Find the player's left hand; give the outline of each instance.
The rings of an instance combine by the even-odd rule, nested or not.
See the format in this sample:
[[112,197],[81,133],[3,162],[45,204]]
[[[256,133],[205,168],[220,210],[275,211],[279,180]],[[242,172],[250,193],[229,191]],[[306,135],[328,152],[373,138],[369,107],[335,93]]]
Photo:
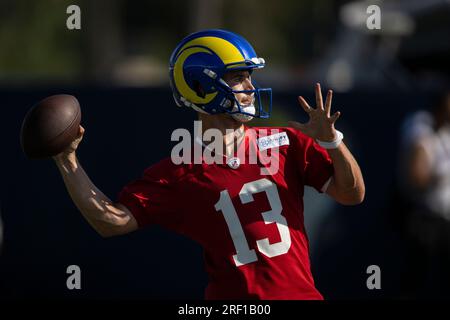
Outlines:
[[328,91],[324,108],[320,84],[318,82],[315,87],[316,103],[316,108],[311,108],[302,96],[297,97],[305,112],[309,115],[309,121],[303,124],[295,121],[289,121],[290,126],[301,131],[305,134],[314,139],[326,142],[330,142],[335,140],[337,136],[334,125],[340,114],[339,110],[331,116],[330,115],[332,96],[332,90],[328,90]]

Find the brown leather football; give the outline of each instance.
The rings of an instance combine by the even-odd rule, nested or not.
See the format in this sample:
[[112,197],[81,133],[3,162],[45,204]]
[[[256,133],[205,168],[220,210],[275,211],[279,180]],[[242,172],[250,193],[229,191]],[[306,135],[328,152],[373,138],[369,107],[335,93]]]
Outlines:
[[61,152],[70,145],[70,144],[78,135],[81,118],[81,110],[78,100],[72,95],[61,94],[47,97],[32,107],[26,115],[22,124],[20,139],[23,151],[28,158],[33,159],[51,157]]

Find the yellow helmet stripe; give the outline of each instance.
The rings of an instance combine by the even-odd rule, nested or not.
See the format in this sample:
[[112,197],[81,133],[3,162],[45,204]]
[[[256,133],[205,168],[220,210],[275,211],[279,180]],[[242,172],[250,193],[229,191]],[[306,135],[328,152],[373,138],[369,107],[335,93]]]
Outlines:
[[194,39],[186,43],[181,49],[181,51],[189,47],[196,46],[203,46],[210,49],[216,54],[217,54],[224,64],[234,63],[244,61],[245,59],[244,57],[238,49],[238,48],[228,41],[224,39],[216,37],[207,36]]
[[186,59],[191,55],[196,53],[203,52],[210,54],[212,54],[204,48],[195,47],[187,49],[181,53],[176,62],[174,68],[174,79],[176,87],[181,95],[189,101],[195,104],[204,104],[208,103],[214,99],[218,92],[206,94],[205,98],[202,98],[197,95],[195,91],[192,90],[186,82],[183,71],[183,66]]

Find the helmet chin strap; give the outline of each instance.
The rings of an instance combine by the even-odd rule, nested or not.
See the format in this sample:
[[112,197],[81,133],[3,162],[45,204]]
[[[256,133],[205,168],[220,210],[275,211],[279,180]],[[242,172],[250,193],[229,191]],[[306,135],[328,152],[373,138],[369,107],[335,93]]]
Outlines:
[[[245,114],[239,113],[235,113],[230,115],[236,120],[240,122],[244,123],[248,122],[253,119],[253,116]],[[249,105],[245,106],[241,106],[241,111],[251,114],[255,115],[256,113],[256,109],[253,102]],[[236,102],[235,102],[233,106],[232,112],[233,111],[238,111],[239,109]]]

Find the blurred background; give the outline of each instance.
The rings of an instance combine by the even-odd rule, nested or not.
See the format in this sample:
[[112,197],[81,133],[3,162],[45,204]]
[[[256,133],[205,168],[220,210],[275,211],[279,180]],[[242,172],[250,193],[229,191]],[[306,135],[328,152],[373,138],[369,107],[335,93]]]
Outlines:
[[[51,160],[28,161],[20,149],[19,134],[23,117],[33,104],[49,95],[63,93],[75,95],[80,101],[86,133],[79,151],[80,161],[96,185],[113,199],[127,182],[140,176],[145,168],[170,154],[170,134],[177,127],[192,129],[195,112],[175,107],[168,84],[168,59],[176,44],[189,33],[208,28],[224,28],[243,35],[267,63],[266,68],[255,72],[254,77],[261,86],[273,88],[273,112],[270,121],[253,121],[255,125],[287,125],[288,120],[307,120],[296,101],[296,95],[302,95],[313,101],[313,84],[320,81],[323,89],[334,89],[334,109],[343,113],[336,127],[345,133],[346,141],[363,170],[367,189],[364,203],[355,207],[344,207],[308,189],[305,196],[305,216],[311,249],[312,267],[317,287],[327,299],[405,299],[450,297],[450,226],[450,141],[448,133],[450,120],[450,40],[450,2],[446,0],[349,1],[297,0],[262,1],[252,0],[124,1],[0,0],[0,101],[2,146],[0,188],[0,298],[112,298],[201,299],[207,282],[201,248],[189,240],[157,227],[106,240],[97,235],[84,220],[71,201],[57,170]],[[82,269],[82,289],[69,291],[66,286],[66,268],[74,263]],[[81,8],[81,30],[68,30],[66,7],[74,4]],[[381,271],[381,290],[369,290],[366,285],[369,265],[378,265]],[[366,9],[377,4],[381,11],[380,29],[369,29],[366,23],[371,14]]]

